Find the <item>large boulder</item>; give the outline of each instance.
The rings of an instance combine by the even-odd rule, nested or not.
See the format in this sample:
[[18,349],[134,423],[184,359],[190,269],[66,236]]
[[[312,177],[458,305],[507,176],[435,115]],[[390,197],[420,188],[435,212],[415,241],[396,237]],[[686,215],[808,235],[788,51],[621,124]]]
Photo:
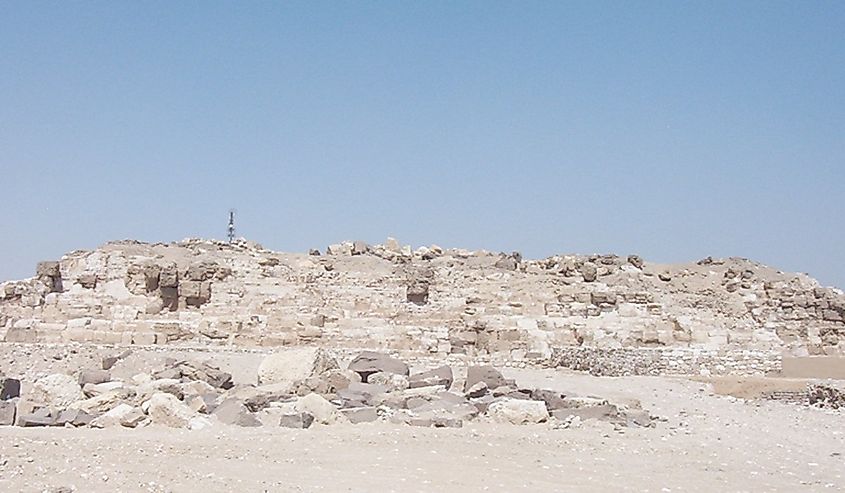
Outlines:
[[470,366],[467,370],[467,377],[464,384],[464,391],[467,391],[479,382],[483,382],[490,389],[495,389],[499,387],[506,386],[513,382],[504,378],[502,374],[492,366]]
[[282,384],[283,391],[293,393],[298,385],[310,377],[318,376],[328,370],[339,368],[336,360],[327,352],[321,348],[304,347],[279,351],[265,358],[258,368],[258,385],[275,384]]
[[116,407],[124,401],[135,396],[134,391],[126,388],[122,388],[100,394],[90,398],[74,402],[69,405],[67,409],[74,409],[81,410],[93,415],[98,415],[106,412]]
[[436,385],[443,385],[447,390],[451,387],[453,380],[453,372],[450,366],[446,365],[421,373],[411,375],[409,379],[409,387],[411,388],[426,387]]
[[488,414],[495,422],[517,424],[528,424],[545,422],[550,417],[545,402],[520,399],[505,398],[490,404],[487,410]]
[[407,364],[386,354],[372,351],[364,351],[349,363],[348,369],[354,371],[360,375],[363,382],[368,382],[368,377],[375,373],[392,373],[407,376],[409,376],[409,368]]
[[80,386],[75,378],[69,375],[63,374],[52,374],[37,380],[33,385],[27,396],[27,400],[40,404],[57,408],[64,408],[76,401],[85,399],[85,396]]
[[18,409],[16,420],[17,426],[26,427],[56,426],[57,422],[56,416],[51,409],[47,407],[36,409],[32,412],[22,412]]
[[146,417],[142,410],[128,404],[124,403],[119,405],[100,416],[94,419],[91,423],[91,427],[102,428],[121,426],[134,428],[144,421]]
[[194,416],[194,413],[187,405],[170,393],[159,392],[152,395],[150,399],[142,404],[142,408],[149,417],[152,423],[175,428],[185,428],[189,427],[191,420]]
[[236,399],[228,399],[216,407],[212,414],[220,421],[225,424],[234,425],[245,427],[256,427],[262,425],[261,421],[252,413],[244,403]]
[[300,398],[296,403],[295,408],[298,413],[306,413],[313,416],[315,422],[327,425],[341,423],[348,423],[349,419],[338,410],[335,406],[320,395],[312,393]]
[[77,409],[65,409],[58,413],[56,420],[56,425],[59,426],[69,426],[68,425],[76,427],[87,426],[92,422],[93,416],[87,412]]
[[109,371],[100,369],[87,369],[80,372],[78,379],[79,386],[83,387],[87,384],[99,384],[111,381],[111,376]]
[[347,389],[352,383],[361,383],[361,378],[359,374],[350,370],[332,369],[321,375],[321,378],[326,382],[329,393],[335,393],[339,391]]

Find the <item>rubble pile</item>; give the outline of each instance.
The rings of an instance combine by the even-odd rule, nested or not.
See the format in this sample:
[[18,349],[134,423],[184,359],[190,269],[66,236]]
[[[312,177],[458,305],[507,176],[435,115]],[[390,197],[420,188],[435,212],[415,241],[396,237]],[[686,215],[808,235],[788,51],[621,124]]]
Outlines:
[[[413,352],[439,357],[459,356],[502,366],[511,363],[568,365],[600,374],[727,373],[759,374],[779,370],[780,356],[842,355],[845,350],[845,293],[823,286],[804,274],[787,274],[745,259],[706,259],[693,263],[669,265],[648,262],[636,255],[558,255],[538,260],[525,259],[519,252],[501,253],[442,248],[436,245],[414,249],[389,238],[382,246],[348,241],[303,254],[273,252],[246,240],[232,243],[192,239],[176,243],[156,244],[127,241],[109,243],[92,251],[73,251],[57,261],[39,262],[31,279],[0,283],[0,340],[17,343],[88,343],[126,346],[175,345],[219,345],[245,347],[312,346]],[[671,367],[666,360],[683,362]]]
[[808,386],[808,392],[809,404],[816,407],[834,409],[845,409],[845,387],[831,383],[813,383]]
[[326,349],[304,347],[278,351],[266,357],[260,365],[255,383],[235,383],[231,375],[207,361],[168,358],[162,368],[150,374],[140,372],[129,379],[114,378],[109,370],[129,353],[104,358],[99,368],[83,368],[74,375],[55,373],[36,379],[26,392],[21,392],[21,381],[10,378],[0,379],[0,425],[28,427],[53,426],[106,428],[119,426],[129,428],[156,425],[178,428],[199,429],[220,425],[307,428],[311,426],[376,422],[428,427],[462,427],[465,422],[476,420],[518,425],[545,423],[566,427],[588,420],[602,420],[618,426],[653,427],[653,418],[635,402],[615,403],[596,396],[582,396],[543,389],[521,387],[491,366],[469,366],[463,381],[457,381],[451,367],[443,366],[413,373],[406,363],[385,353],[369,351],[360,352],[344,369]]

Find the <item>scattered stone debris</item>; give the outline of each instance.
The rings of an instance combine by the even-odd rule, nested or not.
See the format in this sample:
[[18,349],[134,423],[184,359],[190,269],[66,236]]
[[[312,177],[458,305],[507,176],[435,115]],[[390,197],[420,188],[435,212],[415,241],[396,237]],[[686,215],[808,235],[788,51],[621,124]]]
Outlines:
[[518,425],[543,423],[556,420],[602,420],[625,426],[653,426],[651,417],[639,408],[617,404],[595,397],[581,397],[548,390],[523,388],[491,366],[469,366],[464,380],[456,385],[453,367],[447,365],[412,373],[407,363],[387,353],[364,351],[353,357],[347,368],[340,368],[335,357],[328,351],[318,348],[294,348],[275,351],[266,357],[259,367],[256,383],[234,382],[231,374],[221,370],[209,360],[164,358],[163,366],[150,374],[140,373],[129,379],[116,379],[108,369],[85,368],[73,376],[56,372],[36,380],[29,391],[20,396],[20,381],[9,378],[2,379],[4,399],[0,400],[0,425],[28,427],[51,426],[107,428],[116,427],[133,428],[155,425],[177,428],[198,429],[216,424],[245,427],[274,426],[305,429],[315,425],[360,424],[378,421],[427,427],[462,427],[466,421],[481,420]]
[[808,385],[808,394],[809,404],[816,407],[834,409],[845,409],[845,389],[842,385],[838,385],[831,383],[816,383]]

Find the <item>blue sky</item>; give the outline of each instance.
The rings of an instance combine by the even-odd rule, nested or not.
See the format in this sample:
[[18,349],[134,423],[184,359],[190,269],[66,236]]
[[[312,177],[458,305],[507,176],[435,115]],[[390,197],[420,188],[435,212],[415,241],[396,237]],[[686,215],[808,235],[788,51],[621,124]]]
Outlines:
[[32,276],[36,262],[119,238],[169,242],[191,236],[224,238],[228,208],[237,208],[239,233],[276,250],[301,251],[345,239],[381,242],[390,234],[405,243],[521,251],[530,258],[565,253],[638,253],[650,261],[693,261],[709,255],[749,257],[785,270],[807,272],[826,284],[845,287],[845,230],[842,218],[845,165],[845,2],[170,2],[0,2],[0,195],[6,212],[0,216],[0,280]]

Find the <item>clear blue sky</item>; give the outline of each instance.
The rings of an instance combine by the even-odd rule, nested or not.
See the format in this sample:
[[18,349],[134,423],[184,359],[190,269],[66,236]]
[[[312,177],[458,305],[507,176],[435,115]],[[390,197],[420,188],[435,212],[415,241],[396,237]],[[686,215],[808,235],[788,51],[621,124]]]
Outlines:
[[0,1],[0,195],[4,211],[0,220],[0,280],[32,276],[37,261],[120,238],[167,242],[191,236],[224,238],[228,208],[237,208],[239,233],[276,250],[299,251],[346,239],[380,242],[390,234],[405,243],[521,251],[530,258],[565,252],[639,254],[649,260],[672,262],[715,256],[746,256],[788,271],[808,272],[828,285],[845,286],[845,1],[639,2],[64,2]]

